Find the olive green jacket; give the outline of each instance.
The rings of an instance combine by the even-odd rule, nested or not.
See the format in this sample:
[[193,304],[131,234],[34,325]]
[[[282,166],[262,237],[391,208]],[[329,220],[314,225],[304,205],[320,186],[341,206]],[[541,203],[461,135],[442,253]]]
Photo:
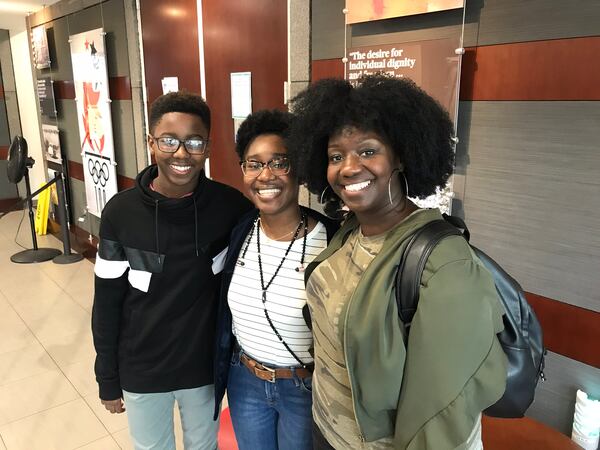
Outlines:
[[[404,343],[405,329],[399,318],[395,299],[394,282],[400,256],[411,233],[426,223],[441,218],[439,211],[435,209],[414,213],[389,233],[380,252],[365,271],[349,302],[344,324],[344,348],[358,427],[365,441],[369,442],[388,436],[394,436],[394,447],[398,449],[426,449],[439,450],[460,448],[467,439],[481,411],[497,401],[504,393],[506,378],[506,357],[495,335],[503,329],[502,316],[503,310],[496,293],[492,277],[474,254],[464,239],[456,236],[446,238],[435,247],[426,264],[421,281],[419,306],[411,324],[408,346]],[[307,269],[306,280],[317,265],[338,250],[349,235],[358,225],[357,218],[350,216],[333,238],[328,247]]]

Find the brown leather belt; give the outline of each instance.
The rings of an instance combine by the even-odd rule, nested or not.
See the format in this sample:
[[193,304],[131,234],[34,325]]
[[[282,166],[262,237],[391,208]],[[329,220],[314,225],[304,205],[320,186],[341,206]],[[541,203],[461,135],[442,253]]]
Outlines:
[[278,379],[290,379],[294,377],[294,373],[299,378],[303,379],[312,376],[312,371],[306,368],[301,367],[293,368],[271,368],[264,365],[247,356],[243,352],[240,356],[240,361],[259,379],[273,383]]

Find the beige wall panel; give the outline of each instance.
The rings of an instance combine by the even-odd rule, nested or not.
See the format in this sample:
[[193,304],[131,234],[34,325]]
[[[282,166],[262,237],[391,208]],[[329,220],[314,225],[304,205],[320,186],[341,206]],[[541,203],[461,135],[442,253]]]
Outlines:
[[311,32],[312,60],[337,58],[341,58],[344,54],[344,17],[342,11],[345,4],[345,0],[312,0],[311,25]]
[[63,17],[50,23],[46,24],[48,36],[48,41],[50,49],[51,63],[51,68],[41,71],[35,71],[38,77],[52,76],[52,79],[62,81],[73,80],[73,76],[70,51],[69,38],[69,25],[67,17]]
[[463,102],[460,109],[457,172],[465,175],[465,189],[457,194],[464,202],[464,213],[472,232],[472,241],[499,261],[528,291],[600,312],[600,279],[598,275],[600,255],[600,179],[597,174],[600,167],[600,102]]
[[[578,0],[570,2],[559,0],[467,0],[464,43],[465,47],[561,38],[596,36],[600,33],[600,3],[596,0]],[[436,13],[370,22],[353,25],[349,34],[348,46],[359,46],[375,44],[396,43],[451,37],[460,34],[462,25],[462,9]],[[313,54],[312,59],[328,59],[342,57],[344,52],[344,18],[341,12],[344,1],[313,1],[312,44]]]
[[467,0],[468,12],[471,8],[478,9],[478,3],[482,4],[480,11],[479,28],[476,35],[471,35],[464,45],[468,46],[550,39],[589,36],[597,36],[600,32],[600,2],[596,0],[506,0],[478,0],[471,2]]
[[288,62],[289,82],[306,82],[310,80],[310,25],[311,15],[310,0],[290,0],[288,3],[288,30]]

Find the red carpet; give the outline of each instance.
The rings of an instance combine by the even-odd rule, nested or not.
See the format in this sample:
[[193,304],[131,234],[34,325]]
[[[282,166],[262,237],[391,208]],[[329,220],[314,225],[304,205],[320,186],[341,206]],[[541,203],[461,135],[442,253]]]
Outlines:
[[237,442],[236,441],[233,428],[232,426],[229,408],[225,408],[221,413],[220,418],[220,425],[218,435],[218,446],[219,450],[238,450]]

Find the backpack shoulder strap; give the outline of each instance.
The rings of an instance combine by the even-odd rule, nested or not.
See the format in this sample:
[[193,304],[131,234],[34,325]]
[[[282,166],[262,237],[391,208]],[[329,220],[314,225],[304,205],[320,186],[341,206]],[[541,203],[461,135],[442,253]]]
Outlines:
[[419,298],[419,290],[421,277],[427,260],[434,248],[443,238],[453,235],[458,235],[462,237],[463,233],[445,220],[436,220],[426,224],[412,235],[401,257],[396,275],[395,288],[398,311],[401,320],[405,325],[409,325],[416,311]]

